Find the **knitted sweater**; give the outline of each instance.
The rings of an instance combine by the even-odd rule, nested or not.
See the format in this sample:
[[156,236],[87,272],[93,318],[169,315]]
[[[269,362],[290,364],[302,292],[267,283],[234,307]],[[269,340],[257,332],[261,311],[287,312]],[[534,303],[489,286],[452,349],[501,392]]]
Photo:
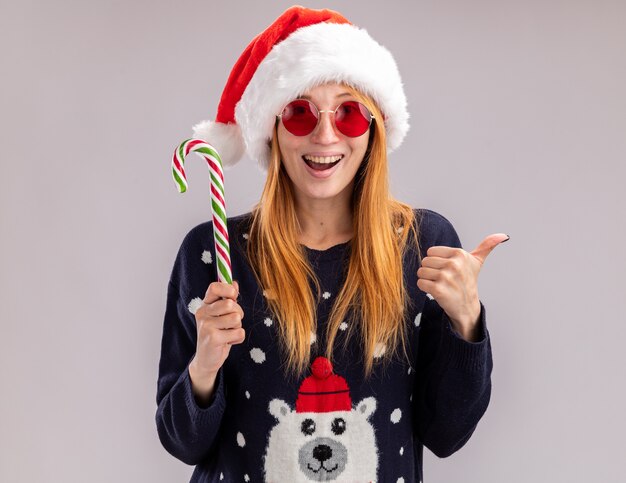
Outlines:
[[[440,458],[453,454],[467,442],[488,406],[491,390],[492,354],[482,301],[479,321],[482,340],[470,343],[454,331],[447,316],[435,300],[417,287],[417,255],[409,249],[403,257],[405,283],[413,303],[404,320],[408,330],[410,366],[402,356],[384,370],[377,364],[370,379],[364,379],[359,337],[351,337],[346,351],[335,349],[332,364],[323,357],[326,325],[330,309],[345,279],[350,241],[322,251],[304,247],[324,293],[317,308],[317,334],[311,334],[311,371],[298,380],[285,376],[277,342],[278,328],[245,255],[250,219],[249,213],[228,219],[233,278],[239,283],[245,341],[233,346],[217,377],[215,395],[208,407],[199,406],[192,392],[188,366],[195,353],[197,333],[194,314],[216,274],[212,222],[201,223],[187,234],[176,257],[168,288],[158,377],[156,423],[160,441],[168,452],[188,465],[196,465],[190,482],[298,482],[321,481],[354,482],[423,482],[422,454],[424,445]],[[432,210],[416,209],[422,257],[431,245],[461,247],[456,231],[446,218]],[[342,323],[336,347],[342,347],[347,322]],[[387,348],[378,346],[376,353],[380,357]]]

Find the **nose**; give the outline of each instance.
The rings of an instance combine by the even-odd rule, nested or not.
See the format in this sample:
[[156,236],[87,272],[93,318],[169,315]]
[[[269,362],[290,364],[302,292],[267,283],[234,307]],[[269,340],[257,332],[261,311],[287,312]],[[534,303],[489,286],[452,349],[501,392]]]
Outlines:
[[333,117],[335,115],[331,112],[325,111],[319,113],[320,118],[318,123],[311,135],[311,140],[316,143],[321,144],[330,144],[338,142],[339,138],[336,129]]
[[333,453],[331,448],[327,445],[322,444],[315,447],[313,451],[313,457],[322,463],[331,458]]

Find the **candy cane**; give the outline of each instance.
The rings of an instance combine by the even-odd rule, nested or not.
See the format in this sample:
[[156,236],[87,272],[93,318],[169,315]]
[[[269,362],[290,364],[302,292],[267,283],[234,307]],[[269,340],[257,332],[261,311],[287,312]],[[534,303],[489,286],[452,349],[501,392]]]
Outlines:
[[184,193],[187,189],[187,181],[183,165],[185,157],[191,152],[197,152],[207,161],[210,173],[211,183],[210,189],[213,218],[213,228],[215,248],[217,263],[217,271],[218,281],[232,284],[232,273],[224,195],[224,186],[223,167],[221,159],[215,148],[204,141],[191,138],[182,142],[175,150],[172,162],[172,174],[180,193]]

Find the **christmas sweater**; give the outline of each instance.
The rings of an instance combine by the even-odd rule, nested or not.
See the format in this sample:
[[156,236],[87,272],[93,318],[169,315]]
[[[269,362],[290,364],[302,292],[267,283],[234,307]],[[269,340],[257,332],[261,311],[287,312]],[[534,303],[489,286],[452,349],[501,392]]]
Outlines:
[[[156,426],[160,441],[170,454],[195,468],[190,482],[287,482],[423,482],[422,456],[424,446],[441,458],[454,454],[469,440],[488,405],[491,391],[492,354],[482,301],[479,322],[481,336],[478,342],[465,341],[453,328],[448,317],[435,300],[417,287],[418,256],[412,247],[403,254],[404,281],[412,302],[404,320],[408,332],[410,364],[405,357],[397,357],[389,366],[375,365],[371,378],[365,379],[359,338],[351,336],[347,350],[342,350],[347,321],[341,324],[332,363],[324,355],[325,328],[333,301],[344,283],[351,242],[342,243],[323,251],[303,247],[324,291],[317,309],[317,332],[311,334],[311,370],[298,380],[285,374],[278,344],[278,327],[244,254],[251,218],[249,213],[227,219],[233,278],[239,283],[245,341],[234,346],[217,376],[214,396],[208,407],[200,406],[194,398],[188,368],[195,353],[197,333],[194,315],[216,273],[212,221],[200,224],[187,233],[176,257],[167,292],[157,386]],[[448,219],[430,209],[415,209],[422,257],[430,246],[462,247],[456,232]],[[387,348],[376,348],[376,357],[381,357]]]

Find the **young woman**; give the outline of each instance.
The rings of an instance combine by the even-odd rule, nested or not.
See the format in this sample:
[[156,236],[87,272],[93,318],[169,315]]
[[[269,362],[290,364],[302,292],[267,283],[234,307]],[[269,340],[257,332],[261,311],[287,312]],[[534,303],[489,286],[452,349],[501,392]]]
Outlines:
[[479,270],[488,253],[508,236],[492,234],[471,254],[463,250],[454,228],[445,217],[429,209],[413,209],[389,196],[387,154],[401,143],[408,128],[406,102],[396,65],[388,51],[336,12],[292,7],[252,41],[233,69],[218,109],[217,119],[196,126],[195,134],[217,147],[226,165],[233,165],[245,151],[268,172],[261,199],[251,212],[228,219],[234,285],[216,282],[212,221],[191,229],[181,245],[169,282],[158,383],[156,423],[162,444],[172,455],[196,467],[191,481],[282,481],[421,482],[423,445],[442,458],[454,453],[467,442],[485,411],[490,398],[492,361],[490,341],[476,283]]

